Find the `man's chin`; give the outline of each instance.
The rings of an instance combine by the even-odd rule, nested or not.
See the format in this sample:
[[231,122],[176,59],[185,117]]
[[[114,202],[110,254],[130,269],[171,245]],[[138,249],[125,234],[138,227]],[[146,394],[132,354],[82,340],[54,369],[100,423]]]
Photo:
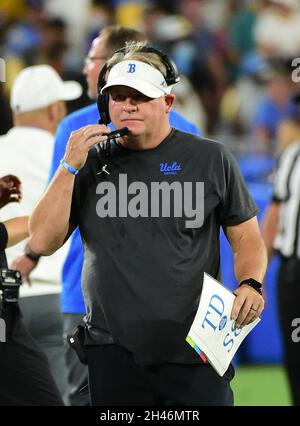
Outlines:
[[119,128],[126,127],[128,128],[131,135],[139,136],[144,130],[144,127],[140,121],[126,121],[126,120],[121,122]]
[[122,125],[124,126],[119,126],[122,127],[128,127],[129,131],[128,137],[129,136],[130,138],[134,138],[142,135],[143,132],[142,131],[137,129],[131,128],[128,126]]

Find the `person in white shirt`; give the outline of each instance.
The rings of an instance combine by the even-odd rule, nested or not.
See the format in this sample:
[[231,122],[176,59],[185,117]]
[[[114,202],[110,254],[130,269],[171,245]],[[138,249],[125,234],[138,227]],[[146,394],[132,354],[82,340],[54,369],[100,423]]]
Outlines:
[[300,5],[298,0],[271,0],[265,10],[261,13],[259,15],[256,22],[253,35],[259,51],[263,57],[268,58],[278,57],[287,58],[293,58],[298,56],[300,52]]
[[[65,101],[78,98],[82,92],[81,86],[75,81],[64,82],[53,68],[47,65],[39,65],[26,68],[18,75],[13,85],[11,95],[11,107],[13,111],[14,127],[5,135],[0,137],[0,166],[1,174],[14,174],[21,180],[23,196],[21,203],[10,203],[1,210],[1,220],[6,220],[14,217],[29,216],[42,194],[46,188],[51,161],[54,142],[54,134],[58,125],[66,113]],[[60,281],[61,271],[68,247],[66,246],[53,256],[42,258],[38,265],[31,275],[32,287],[22,285],[20,293],[20,304],[24,317],[25,324],[47,355],[50,363],[51,369],[60,391],[64,391],[66,381],[64,365],[62,333],[60,311]],[[26,263],[30,263],[34,261],[30,253],[24,254],[25,241],[7,250],[8,265],[22,272]],[[28,279],[23,274],[23,280]]]

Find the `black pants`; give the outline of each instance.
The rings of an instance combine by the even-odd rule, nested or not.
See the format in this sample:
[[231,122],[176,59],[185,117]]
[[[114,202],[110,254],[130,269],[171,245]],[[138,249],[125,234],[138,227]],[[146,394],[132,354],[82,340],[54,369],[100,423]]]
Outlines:
[[51,375],[47,358],[41,351],[34,340],[24,327],[18,305],[14,304],[10,304],[3,307],[1,315],[6,324],[6,343],[0,343],[0,406],[24,405],[31,406],[60,406],[64,404],[55,383]]
[[300,318],[300,260],[295,258],[282,258],[278,278],[278,297],[279,317],[283,340],[284,360],[292,395],[293,405],[297,405],[300,406],[300,342],[294,341],[292,337],[293,328],[292,323],[295,318]]
[[[63,336],[65,351],[65,360],[67,375],[67,392],[66,399],[68,400],[68,404],[72,406],[89,406],[90,404],[88,388],[88,371],[87,366],[81,363],[74,349],[72,349],[67,341],[67,335],[71,333],[78,325],[84,325],[83,320],[82,322],[83,315],[79,314],[63,313]],[[79,391],[84,387],[86,387],[86,391],[83,395]]]
[[66,368],[64,355],[62,317],[60,306],[60,294],[44,294],[25,297],[20,298],[19,303],[22,314],[22,319],[26,329],[34,339],[42,351],[47,357],[50,366],[50,370],[61,396],[64,396],[66,392],[67,380]]
[[91,400],[91,405],[104,406],[139,406],[143,405],[158,406],[192,406],[233,405],[233,394],[229,384],[234,375],[234,370],[231,365],[223,377],[220,377],[209,364],[197,365],[163,364],[142,367],[136,364],[130,352],[116,345],[107,345],[105,346],[88,346],[89,374],[89,380]]

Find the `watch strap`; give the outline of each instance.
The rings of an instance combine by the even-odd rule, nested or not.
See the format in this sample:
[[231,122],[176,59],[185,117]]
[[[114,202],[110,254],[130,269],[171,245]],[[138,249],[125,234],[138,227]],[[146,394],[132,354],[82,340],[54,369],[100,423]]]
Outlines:
[[30,248],[29,244],[26,244],[25,249],[25,253],[26,257],[30,259],[33,262],[37,264],[40,258],[42,256],[36,253]]
[[247,278],[249,279],[245,279],[239,283],[239,287],[244,284],[248,285],[258,292],[261,296],[262,294],[262,283],[252,278]]

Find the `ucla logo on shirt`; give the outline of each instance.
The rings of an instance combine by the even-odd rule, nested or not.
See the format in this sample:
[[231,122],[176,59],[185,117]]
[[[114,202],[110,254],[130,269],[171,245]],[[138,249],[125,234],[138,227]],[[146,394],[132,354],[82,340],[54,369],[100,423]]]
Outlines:
[[130,73],[135,73],[136,69],[136,64],[130,63],[129,65],[128,63],[128,68],[127,72]]
[[181,166],[176,162],[174,162],[170,165],[167,163],[161,163],[160,166],[160,171],[165,175],[177,175],[178,172],[182,170]]

